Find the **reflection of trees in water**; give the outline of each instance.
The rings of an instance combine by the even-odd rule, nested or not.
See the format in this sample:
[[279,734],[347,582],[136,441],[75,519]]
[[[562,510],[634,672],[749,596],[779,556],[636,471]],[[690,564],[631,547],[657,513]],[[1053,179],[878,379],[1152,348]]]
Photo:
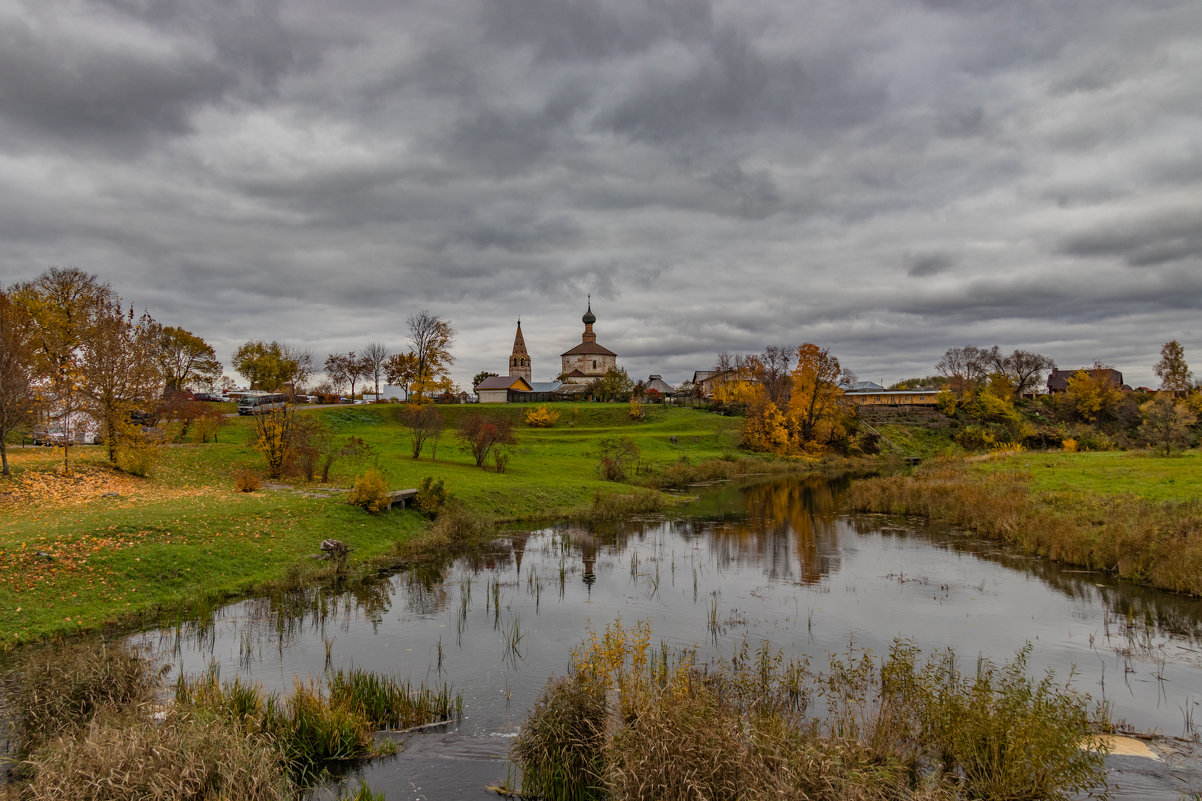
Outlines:
[[264,644],[269,643],[279,651],[310,634],[327,635],[327,628],[335,627],[347,630],[353,621],[367,620],[374,627],[382,622],[391,605],[395,587],[390,576],[374,574],[350,580],[337,580],[318,586],[291,588],[226,606],[197,608],[189,618],[178,620],[174,626],[160,632],[157,643],[146,643],[177,657],[186,648],[213,657],[216,653],[218,624],[229,623],[239,638],[240,662],[247,665]]
[[876,515],[851,515],[846,519],[857,533],[868,535],[887,534],[891,536],[918,538],[936,547],[942,547],[1000,565],[1038,579],[1047,586],[1076,601],[1105,606],[1108,618],[1115,622],[1114,632],[1129,637],[1148,634],[1164,634],[1187,639],[1195,644],[1202,644],[1202,599],[1178,595],[1120,580],[1105,573],[1067,566],[1050,560],[1030,557],[1009,552],[999,543],[983,540],[970,533],[962,533],[952,528],[916,519],[905,519],[905,525],[897,525],[897,519]]
[[774,481],[740,487],[743,514],[736,518],[715,522],[694,523],[692,534],[707,541],[719,564],[762,563],[771,578],[788,578],[796,574],[802,583],[816,583],[839,566],[837,519],[841,486],[819,476]]
[[586,530],[566,524],[553,529],[566,555],[579,565],[585,582],[591,584],[597,559],[602,556],[620,557],[632,544],[656,539],[666,531],[683,539],[704,542],[719,567],[741,564],[758,564],[772,579],[787,579],[797,575],[804,583],[816,583],[839,565],[837,521],[840,495],[846,484],[818,477],[806,477],[724,487],[707,495],[696,507],[706,516],[672,521],[638,519],[598,525]]

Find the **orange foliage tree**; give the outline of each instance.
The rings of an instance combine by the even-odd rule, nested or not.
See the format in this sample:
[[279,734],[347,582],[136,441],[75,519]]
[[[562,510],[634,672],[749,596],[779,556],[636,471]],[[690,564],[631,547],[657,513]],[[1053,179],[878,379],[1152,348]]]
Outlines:
[[842,416],[840,401],[846,387],[853,377],[843,370],[837,358],[826,349],[807,342],[797,349],[797,365],[792,372],[792,389],[788,407],[788,413],[797,446],[808,448],[823,444],[820,440],[831,441]]

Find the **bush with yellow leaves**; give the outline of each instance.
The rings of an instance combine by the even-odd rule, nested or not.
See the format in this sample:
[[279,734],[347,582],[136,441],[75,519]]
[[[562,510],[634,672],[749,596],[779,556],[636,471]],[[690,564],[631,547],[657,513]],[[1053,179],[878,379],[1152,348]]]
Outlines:
[[366,473],[357,478],[348,496],[348,503],[358,506],[373,513],[385,510],[390,506],[389,494],[383,476],[374,469],[369,469]]
[[526,426],[541,428],[548,428],[553,426],[560,418],[560,412],[549,409],[546,405],[542,405],[536,408],[528,410],[525,415],[524,419]]

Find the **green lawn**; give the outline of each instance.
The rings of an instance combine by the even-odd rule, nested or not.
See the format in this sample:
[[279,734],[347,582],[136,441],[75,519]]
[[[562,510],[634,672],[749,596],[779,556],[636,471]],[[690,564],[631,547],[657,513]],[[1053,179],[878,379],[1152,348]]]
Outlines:
[[1145,451],[1118,451],[1073,453],[1053,452],[1026,452],[991,461],[978,463],[977,469],[987,474],[1000,471],[1019,471],[1031,475],[1031,489],[1037,493],[1082,493],[1090,495],[1129,495],[1155,501],[1180,501],[1198,497],[1202,488],[1202,451],[1192,450],[1178,456],[1165,457]]
[[[237,417],[221,433],[219,443],[168,445],[152,478],[136,478],[110,470],[99,447],[73,449],[79,470],[69,479],[53,473],[62,456],[51,449],[12,448],[13,478],[0,481],[0,642],[8,644],[127,621],[158,610],[179,610],[206,599],[240,594],[282,579],[299,566],[309,566],[322,538],[335,537],[353,546],[355,560],[382,558],[427,526],[417,513],[397,511],[371,515],[345,503],[342,492],[367,465],[337,464],[328,485],[308,485],[293,479],[251,494],[235,492],[231,475],[234,465],[263,466],[262,458],[249,446],[250,420]],[[473,509],[507,521],[547,517],[589,504],[597,491],[622,491],[622,486],[597,478],[600,441],[622,435],[638,443],[641,461],[651,470],[686,458],[696,463],[734,452],[741,421],[690,408],[648,407],[644,421],[631,421],[626,404],[554,404],[563,417],[552,429],[520,428],[506,473],[480,470],[448,429],[439,442],[436,462],[428,449],[420,460],[411,460],[407,431],[397,423],[395,406],[364,406],[300,411],[320,416],[340,437],[357,435],[373,447],[371,463],[385,475],[391,488],[416,487],[425,475],[443,480],[447,491]],[[439,407],[451,430],[462,415],[484,411],[521,416],[521,407]],[[30,485],[51,488],[33,501],[25,494]]]

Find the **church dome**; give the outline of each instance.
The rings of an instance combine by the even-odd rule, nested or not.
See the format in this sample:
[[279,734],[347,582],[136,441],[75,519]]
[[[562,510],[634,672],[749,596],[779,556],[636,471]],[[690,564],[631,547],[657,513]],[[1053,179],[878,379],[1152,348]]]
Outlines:
[[585,314],[582,318],[582,322],[588,325],[595,323],[596,319],[595,315],[591,312],[591,299],[589,303],[588,309]]

